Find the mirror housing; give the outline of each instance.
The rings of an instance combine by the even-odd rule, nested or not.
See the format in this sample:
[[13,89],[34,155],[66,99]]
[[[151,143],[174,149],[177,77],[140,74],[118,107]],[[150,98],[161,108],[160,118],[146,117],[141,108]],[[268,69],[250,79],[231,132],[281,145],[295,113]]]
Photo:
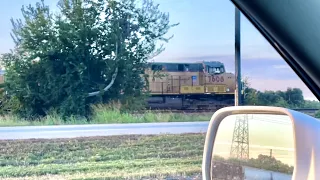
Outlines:
[[294,170],[292,178],[294,180],[306,179],[307,180],[313,180],[320,179],[320,120],[299,112],[292,110],[284,108],[279,107],[261,106],[235,106],[233,107],[228,107],[220,109],[214,113],[209,123],[205,141],[203,156],[202,167],[202,176],[204,180],[211,180],[211,164],[214,145],[215,140],[219,125],[224,118],[230,115],[239,114],[262,114],[285,115],[289,116],[292,122],[293,127],[294,149]]

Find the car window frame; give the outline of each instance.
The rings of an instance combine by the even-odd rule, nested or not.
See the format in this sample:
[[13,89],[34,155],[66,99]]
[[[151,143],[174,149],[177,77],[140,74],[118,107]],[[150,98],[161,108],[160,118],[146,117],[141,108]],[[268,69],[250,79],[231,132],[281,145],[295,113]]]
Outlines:
[[[320,101],[320,86],[318,85],[320,80],[320,72],[319,75],[310,73],[308,70],[313,69],[318,67],[313,67],[305,62],[301,63],[303,60],[293,56],[287,49],[294,49],[295,47],[287,45],[276,36],[274,31],[270,33],[269,27],[273,25],[271,21],[263,21],[263,18],[268,18],[263,15],[263,11],[261,9],[257,10],[255,8],[257,1],[232,0],[231,0],[230,0],[251,23],[262,35],[287,63],[291,68],[305,84],[316,97]],[[258,3],[263,4],[267,6],[269,1],[258,0]],[[274,5],[274,3],[268,5]],[[295,0],[294,2],[299,2]]]

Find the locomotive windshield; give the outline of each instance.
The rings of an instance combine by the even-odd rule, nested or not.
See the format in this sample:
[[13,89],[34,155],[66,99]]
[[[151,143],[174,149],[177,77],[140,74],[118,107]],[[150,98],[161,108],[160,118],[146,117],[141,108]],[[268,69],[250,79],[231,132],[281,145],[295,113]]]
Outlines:
[[220,74],[224,72],[224,67],[213,67],[207,66],[207,73],[212,74]]
[[213,74],[217,74],[221,73],[220,68],[218,67],[208,67],[208,73]]
[[206,68],[206,72],[210,74],[220,74],[225,72],[224,65],[223,63],[215,61],[211,62],[204,62],[204,64]]

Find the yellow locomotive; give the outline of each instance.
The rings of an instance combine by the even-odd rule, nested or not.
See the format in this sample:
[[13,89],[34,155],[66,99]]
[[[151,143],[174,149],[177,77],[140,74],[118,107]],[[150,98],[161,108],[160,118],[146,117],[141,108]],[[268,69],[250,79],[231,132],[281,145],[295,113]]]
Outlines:
[[[148,83],[149,81],[149,86],[148,86],[151,96],[148,100],[148,108],[153,109],[218,109],[222,107],[234,105],[235,81],[235,75],[226,71],[223,63],[215,61],[210,62],[182,63],[150,63],[145,72],[149,75]],[[0,84],[5,81],[3,69],[0,73]]]
[[226,72],[223,63],[216,61],[209,62],[183,63],[150,63],[146,72],[149,76],[149,89],[151,96],[148,101],[148,107],[152,109],[218,109],[227,106],[234,105],[235,81],[235,74]]

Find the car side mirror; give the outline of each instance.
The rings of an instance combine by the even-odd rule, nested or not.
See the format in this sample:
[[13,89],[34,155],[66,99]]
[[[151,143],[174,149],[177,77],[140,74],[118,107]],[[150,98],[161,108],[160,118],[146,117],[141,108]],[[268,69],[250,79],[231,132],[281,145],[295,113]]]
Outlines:
[[299,112],[285,108],[262,106],[236,106],[223,108],[215,112],[212,117],[209,124],[206,136],[203,155],[202,170],[202,178],[205,180],[220,179],[271,179],[313,180],[320,179],[320,120]]

